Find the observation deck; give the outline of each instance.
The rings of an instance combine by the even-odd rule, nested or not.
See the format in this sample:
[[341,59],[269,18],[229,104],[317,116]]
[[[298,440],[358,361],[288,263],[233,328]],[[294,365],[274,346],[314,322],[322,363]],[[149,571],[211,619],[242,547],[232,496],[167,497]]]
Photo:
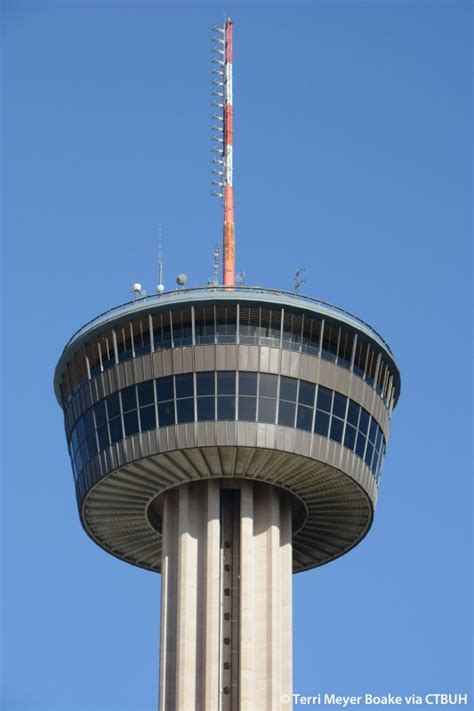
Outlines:
[[125,303],[94,318],[73,335],[61,355],[55,373],[55,391],[63,410],[80,514],[85,530],[97,543],[116,556],[156,572],[161,570],[160,498],[164,492],[184,483],[216,478],[248,479],[271,484],[291,497],[293,514],[293,568],[295,572],[326,563],[358,544],[371,525],[389,433],[391,413],[400,393],[400,375],[389,346],[371,326],[348,312],[326,302],[277,290],[243,286],[182,289]]

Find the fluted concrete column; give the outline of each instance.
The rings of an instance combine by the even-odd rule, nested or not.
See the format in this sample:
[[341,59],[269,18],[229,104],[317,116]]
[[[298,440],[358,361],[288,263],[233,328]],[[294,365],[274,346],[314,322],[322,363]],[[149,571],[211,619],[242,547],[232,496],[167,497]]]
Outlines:
[[[292,573],[291,533],[291,505],[287,495],[271,485],[235,479],[215,479],[183,485],[165,494],[162,503],[162,533],[163,537],[160,698],[160,711],[272,711],[290,708],[281,702],[282,695],[291,695],[292,665],[291,577]],[[230,560],[235,568],[232,587],[228,588],[229,566],[223,562]],[[233,680],[230,686],[225,680],[231,676]],[[231,625],[228,610],[232,610]]]

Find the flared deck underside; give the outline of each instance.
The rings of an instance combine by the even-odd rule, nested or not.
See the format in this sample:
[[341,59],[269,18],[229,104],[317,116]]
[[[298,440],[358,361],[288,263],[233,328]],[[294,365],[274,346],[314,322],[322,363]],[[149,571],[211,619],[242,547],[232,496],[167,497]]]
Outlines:
[[370,527],[373,516],[373,507],[368,495],[359,484],[336,468],[313,459],[292,453],[252,447],[226,446],[197,447],[163,453],[146,457],[118,468],[99,481],[85,497],[81,512],[82,523],[90,536],[107,551],[131,563],[157,572],[161,571],[162,547],[161,535],[155,530],[149,519],[148,508],[153,500],[167,489],[192,481],[222,477],[234,477],[271,483],[289,491],[301,500],[306,510],[306,519],[293,534],[293,571],[297,572],[324,564],[348,551],[362,539]]

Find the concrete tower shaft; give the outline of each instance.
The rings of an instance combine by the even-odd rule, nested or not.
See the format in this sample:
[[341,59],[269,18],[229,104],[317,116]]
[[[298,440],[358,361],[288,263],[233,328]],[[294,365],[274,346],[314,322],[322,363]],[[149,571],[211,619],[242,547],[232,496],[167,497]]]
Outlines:
[[283,695],[291,693],[291,598],[292,554],[291,539],[292,501],[283,491],[269,485],[232,478],[191,483],[169,491],[162,498],[162,592],[160,709],[205,709],[209,711],[280,709]]

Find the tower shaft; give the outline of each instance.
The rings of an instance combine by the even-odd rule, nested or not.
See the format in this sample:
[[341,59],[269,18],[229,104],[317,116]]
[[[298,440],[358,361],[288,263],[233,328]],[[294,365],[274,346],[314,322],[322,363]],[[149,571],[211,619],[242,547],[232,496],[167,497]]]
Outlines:
[[292,522],[291,503],[287,495],[271,485],[235,479],[218,479],[186,484],[165,493],[160,499],[163,542],[162,589],[160,711],[202,709],[209,711],[252,711],[258,709],[287,709],[281,698],[291,694],[292,625],[291,614],[292,554]]

